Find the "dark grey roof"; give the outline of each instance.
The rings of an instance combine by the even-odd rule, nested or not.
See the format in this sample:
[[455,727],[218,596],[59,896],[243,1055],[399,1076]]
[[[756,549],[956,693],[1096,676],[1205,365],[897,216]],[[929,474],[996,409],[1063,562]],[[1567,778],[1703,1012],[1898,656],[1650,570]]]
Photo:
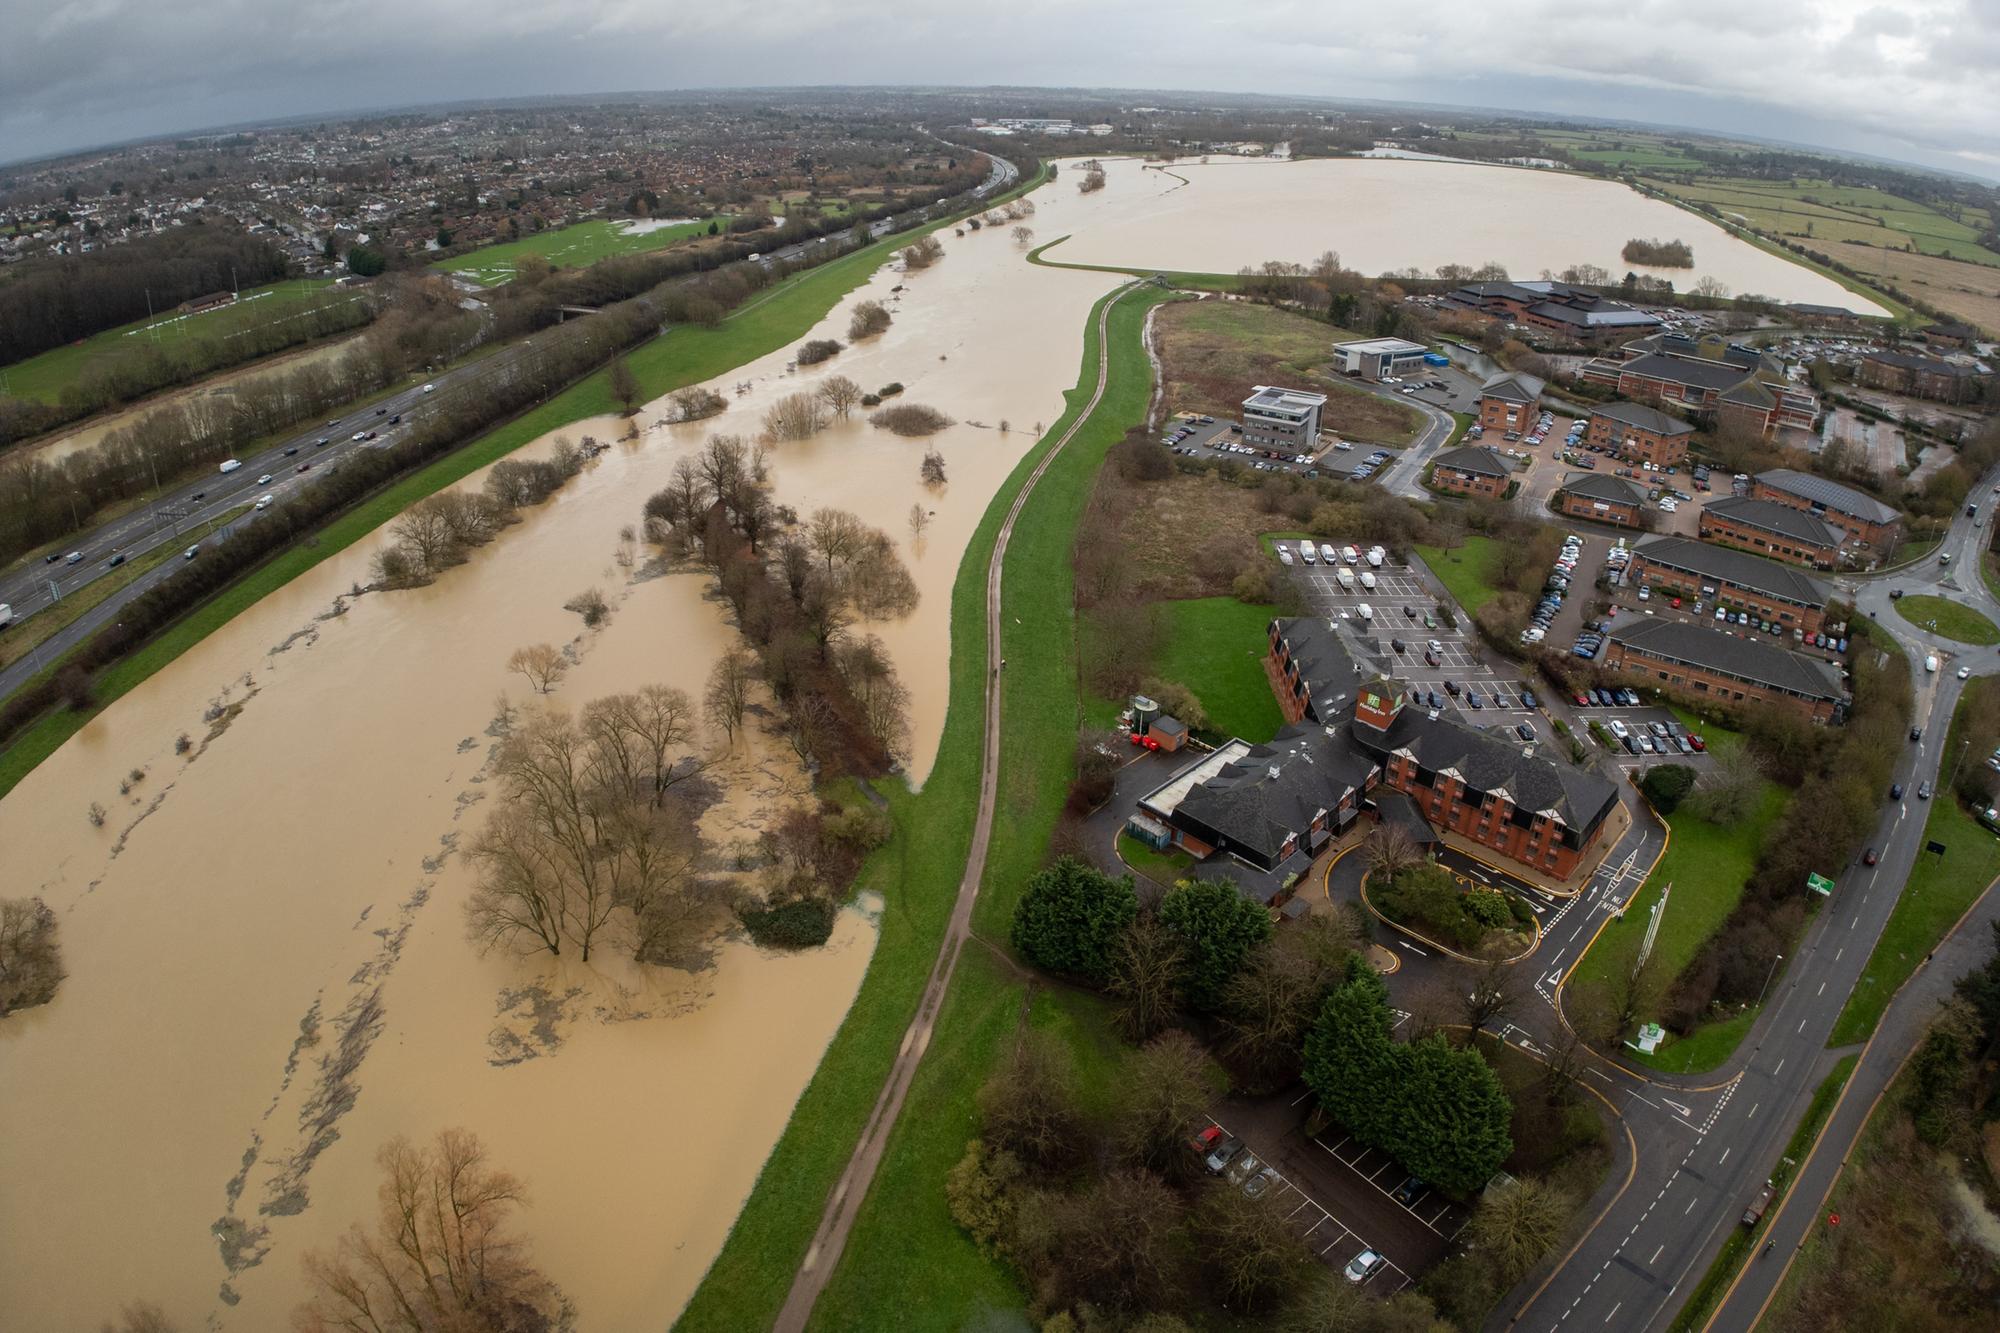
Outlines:
[[1355,742],[1379,756],[1407,751],[1420,767],[1436,773],[1451,769],[1466,785],[1484,793],[1504,790],[1516,807],[1534,813],[1547,811],[1571,829],[1586,830],[1601,820],[1618,799],[1614,786],[1591,772],[1558,761],[1527,755],[1519,739],[1497,736],[1444,716],[1434,720],[1415,707],[1405,707],[1385,732],[1357,723],[1350,731]]
[[1976,369],[1937,358],[1895,351],[1875,351],[1867,354],[1863,359],[1917,372],[1958,376],[1970,376],[1979,373]]
[[1414,842],[1421,846],[1440,842],[1441,838],[1407,795],[1384,785],[1377,788],[1371,799],[1383,823],[1395,825],[1408,833]]
[[1735,549],[1678,536],[1659,536],[1638,543],[1635,549],[1639,558],[1719,582],[1747,588],[1792,604],[1823,610],[1831,596],[1827,585],[1791,566]]
[[1746,403],[1767,409],[1776,405],[1777,399],[1772,392],[1753,378],[1748,378],[1726,392],[1721,396],[1723,402]]
[[1561,485],[1561,490],[1588,499],[1636,506],[1644,503],[1645,495],[1641,489],[1630,482],[1612,475],[1589,473],[1579,473],[1566,478]]
[[1308,616],[1274,620],[1307,687],[1310,715],[1322,722],[1333,722],[1351,710],[1362,676],[1346,646],[1326,622]]
[[1494,397],[1505,401],[1530,404],[1537,402],[1545,386],[1544,381],[1534,376],[1519,372],[1502,372],[1487,379],[1482,386],[1481,397]]
[[1607,637],[1647,656],[1709,670],[1811,699],[1839,700],[1847,696],[1838,671],[1832,664],[1785,650],[1759,638],[1743,637],[1678,621],[1643,618],[1614,627]]
[[1757,482],[1837,512],[1878,524],[1892,523],[1900,517],[1899,511],[1867,494],[1824,478],[1790,469],[1773,469],[1756,475]]
[[1792,303],[1785,308],[1789,311],[1802,314],[1818,316],[1843,316],[1853,318],[1858,317],[1855,312],[1842,307],[1808,303]]
[[1702,512],[1704,517],[1713,516],[1796,540],[1834,548],[1840,545],[1843,535],[1830,525],[1806,511],[1772,501],[1733,496],[1711,500]]
[[1504,477],[1512,475],[1512,470],[1494,450],[1479,446],[1462,446],[1439,454],[1435,460],[1435,467],[1469,473]]
[[1608,299],[1577,298],[1543,301],[1527,308],[1527,314],[1589,329],[1618,328],[1658,328],[1662,322],[1658,317]]
[[1186,725],[1173,716],[1163,714],[1154,718],[1150,725],[1149,730],[1155,730],[1168,735],[1185,735],[1187,730]]
[[1252,747],[1245,756],[1187,793],[1175,810],[1175,819],[1189,818],[1222,836],[1233,850],[1239,848],[1274,864],[1288,836],[1305,834],[1317,812],[1334,810],[1345,792],[1360,791],[1374,766],[1372,760],[1354,750],[1331,729],[1308,721],[1286,726],[1270,743]]
[[1695,428],[1692,424],[1644,404],[1619,402],[1593,408],[1590,415],[1594,418],[1601,417],[1664,436],[1674,436],[1691,433]]
[[1697,387],[1705,390],[1722,391],[1741,383],[1749,374],[1747,369],[1723,363],[1655,352],[1647,354],[1625,364],[1621,369],[1621,377],[1625,374]]

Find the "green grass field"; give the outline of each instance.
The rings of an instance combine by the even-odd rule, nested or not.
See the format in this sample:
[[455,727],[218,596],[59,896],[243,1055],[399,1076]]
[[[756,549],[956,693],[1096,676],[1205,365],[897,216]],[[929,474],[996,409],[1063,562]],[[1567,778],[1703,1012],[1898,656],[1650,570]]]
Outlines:
[[1909,595],[1893,602],[1899,616],[1910,624],[1929,629],[1937,635],[1962,643],[1981,645],[2000,643],[2000,627],[1977,611],[1942,597],[1926,595]]
[[[328,557],[372,533],[408,505],[451,484],[542,435],[582,418],[616,411],[607,370],[600,370],[543,404],[369,499],[213,598],[127,659],[98,675],[96,707],[84,711],[60,709],[45,716],[0,753],[0,798],[102,709],[254,603]],[[708,379],[797,339],[916,233],[901,233],[821,266],[792,275],[740,308],[714,329],[684,325],[635,349],[625,357],[649,398]],[[1016,188],[1023,193],[1046,179],[1040,170]]]
[[331,284],[325,279],[296,279],[244,291],[236,304],[198,314],[183,315],[171,313],[121,326],[0,369],[0,383],[6,394],[51,404],[92,365],[142,350],[152,340],[224,337],[295,313]]
[[1186,852],[1159,852],[1126,832],[1118,838],[1118,852],[1120,857],[1132,870],[1166,886],[1171,886],[1183,878],[1187,878],[1195,865],[1194,859]]
[[[591,220],[501,243],[486,246],[439,262],[432,267],[445,272],[462,273],[483,286],[499,286],[513,279],[518,261],[527,254],[541,255],[556,267],[585,266],[612,256],[661,249],[707,233],[711,223],[726,229],[730,215],[720,215],[662,226],[650,226],[641,220]],[[631,230],[633,226],[648,226],[644,231]]]
[[[1636,957],[1653,906],[1670,883],[1672,887],[1654,946],[1654,959],[1665,977],[1677,976],[1734,908],[1753,869],[1766,831],[1784,809],[1786,789],[1766,782],[1751,815],[1732,827],[1712,824],[1684,812],[1667,818],[1671,833],[1667,851],[1621,919],[1608,923],[1583,957],[1571,969],[1565,985],[1605,983]],[[1704,1025],[1686,1038],[1672,1039],[1644,1062],[1661,1069],[1688,1072],[1711,1068],[1728,1057],[1750,1024],[1741,1014],[1715,1024]],[[1717,728],[1705,728],[1705,738],[1718,735]],[[1624,1057],[1643,1059],[1627,1048]]]
[[1209,715],[1211,735],[1242,738],[1256,744],[1270,739],[1284,722],[1261,663],[1266,649],[1266,628],[1274,611],[1269,605],[1245,604],[1232,598],[1209,598],[1163,603],[1161,609],[1167,623],[1166,641],[1158,663],[1159,676],[1192,689]]
[[1835,186],[1826,181],[1798,180],[1787,182],[1709,176],[1689,184],[1650,178],[1646,184],[1685,200],[1708,203],[1767,233],[1803,240],[1852,241],[1897,249],[1913,244],[1917,252],[1983,264],[2000,264],[2000,255],[1977,243],[1986,219],[1975,209],[1963,220],[1924,204],[1872,188]]
[[1475,614],[1502,591],[1493,580],[1501,549],[1500,544],[1493,539],[1480,536],[1467,536],[1461,546],[1451,549],[1421,546],[1413,548],[1467,614]]

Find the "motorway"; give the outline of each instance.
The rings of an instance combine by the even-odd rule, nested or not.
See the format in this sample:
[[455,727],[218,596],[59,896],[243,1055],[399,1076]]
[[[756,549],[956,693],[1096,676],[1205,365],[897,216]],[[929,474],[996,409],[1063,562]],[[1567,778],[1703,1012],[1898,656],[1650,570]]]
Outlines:
[[[1603,1091],[1614,1093],[1637,1147],[1631,1173],[1600,1220],[1539,1290],[1497,1312],[1489,1327],[1653,1329],[1666,1327],[1775,1166],[1819,1082],[1842,1054],[1825,1046],[1922,848],[1927,805],[1913,795],[1921,780],[1941,787],[1942,744],[1961,690],[1960,666],[1977,675],[2000,673],[2000,651],[1942,641],[1899,620],[1890,591],[1940,593],[2000,620],[2000,609],[1978,575],[1991,512],[1984,503],[1979,521],[1960,516],[1940,549],[1953,555],[1948,568],[1931,556],[1899,571],[1837,580],[1841,588],[1910,651],[1916,690],[1915,718],[1923,733],[1896,765],[1905,800],[1885,804],[1870,843],[1880,851],[1879,865],[1835,867],[1838,886],[1808,927],[1792,959],[1775,959],[1768,1002],[1734,1057],[1714,1073],[1680,1078],[1604,1065],[1587,1071]],[[1856,1073],[1857,1094],[1834,1127],[1852,1139],[1858,1110],[1902,1057],[1924,1004],[1922,994],[1899,998],[1893,1028]],[[1749,1328],[1780,1267],[1752,1261],[1753,1281],[1746,1279],[1717,1328]],[[1774,1239],[1795,1246],[1813,1212],[1804,1206],[1786,1210]],[[1802,1193],[1826,1188],[1838,1151],[1800,1182]],[[1559,1017],[1545,1005],[1524,1027],[1545,1034]],[[1942,661],[1937,674],[1924,672],[1922,658],[1935,651]],[[2000,471],[1974,490],[1983,502]],[[1546,983],[1551,966],[1538,964]]]
[[[70,538],[50,564],[34,559],[0,576],[0,603],[11,605],[15,625],[111,572],[114,554],[132,560],[163,545],[188,546],[208,539],[219,518],[270,493],[282,505],[289,493],[357,449],[387,447],[405,432],[427,404],[510,376],[532,340],[525,339],[490,356],[432,376],[435,395],[428,395],[418,381],[371,406],[305,428],[258,454],[240,457],[241,469],[198,477],[171,488],[149,505]],[[0,700],[7,697],[54,661],[116,618],[124,607],[178,570],[181,561],[169,559],[116,592],[0,673]],[[989,154],[990,174],[971,194],[978,199],[1009,188],[1020,173],[1012,163]],[[826,240],[817,237],[767,254],[754,261],[767,266],[803,257]],[[891,218],[871,223],[871,233],[878,238],[890,230]],[[355,441],[353,434],[376,431],[375,441]],[[83,557],[73,565],[63,558],[72,551]],[[236,521],[254,521],[256,510]],[[312,470],[301,474],[298,467],[308,462]]]

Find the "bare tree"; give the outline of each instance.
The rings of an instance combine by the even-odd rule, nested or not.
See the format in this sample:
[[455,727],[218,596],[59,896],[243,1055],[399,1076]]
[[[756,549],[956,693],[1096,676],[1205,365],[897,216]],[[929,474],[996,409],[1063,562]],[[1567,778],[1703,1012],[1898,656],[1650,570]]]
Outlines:
[[923,457],[920,469],[921,476],[924,483],[933,487],[939,487],[946,483],[946,464],[943,455],[935,449],[928,449]]
[[417,1147],[399,1135],[384,1146],[376,1158],[384,1174],[378,1219],[372,1234],[356,1224],[329,1254],[311,1250],[302,1261],[312,1295],[294,1314],[294,1326],[303,1333],[365,1330],[369,1333],[434,1333],[527,1328],[572,1329],[575,1314],[559,1289],[533,1266],[524,1243],[508,1229],[513,1214],[527,1199],[519,1179],[490,1165],[481,1143],[467,1130],[446,1128],[429,1147]]
[[1383,887],[1399,874],[1422,859],[1421,852],[1413,836],[1401,825],[1384,821],[1368,835],[1367,854],[1369,867]]
[[1153,911],[1142,911],[1112,947],[1112,979],[1107,989],[1113,999],[1113,1019],[1128,1040],[1146,1042],[1172,1025],[1178,1013],[1178,993],[1186,960],[1177,936],[1158,921]]
[[456,526],[441,506],[433,502],[441,497],[432,496],[411,506],[390,525],[389,533],[395,543],[404,553],[418,574],[427,578],[457,562],[462,557],[463,543],[457,534]]
[[920,596],[917,586],[886,535],[878,531],[869,531],[851,562],[844,583],[844,590],[855,611],[865,619],[875,620],[905,617],[914,611]]
[[1476,1036],[1490,1024],[1502,1023],[1519,1008],[1521,1000],[1521,984],[1515,969],[1497,960],[1487,960],[1467,979],[1463,1010],[1467,1024]]
[[774,440],[785,441],[807,439],[825,429],[830,419],[827,404],[815,394],[801,392],[788,395],[780,399],[767,410],[762,422],[765,433]]
[[672,787],[709,767],[698,755],[686,753],[696,742],[695,709],[687,694],[679,690],[653,683],[635,692],[611,695],[587,703],[579,721],[594,746],[594,760],[614,790],[641,796],[655,809],[663,805]]
[[101,1333],[177,1333],[178,1326],[171,1321],[160,1306],[148,1301],[137,1301],[123,1307],[117,1322],[107,1322],[101,1325]]
[[1017,225],[1012,230],[1011,235],[1017,244],[1025,246],[1033,237],[1034,233],[1032,228],[1025,225]]
[[850,320],[849,333],[851,341],[880,334],[891,325],[891,313],[878,301],[865,301],[856,306]]
[[711,724],[724,732],[732,742],[736,731],[742,726],[748,706],[750,686],[756,659],[744,650],[730,650],[717,660],[708,677],[703,704],[704,715]]
[[0,900],[0,1016],[50,1001],[64,976],[57,937],[57,924],[54,914],[40,898]]
[[934,235],[926,234],[905,248],[900,253],[907,269],[912,271],[927,268],[936,262],[944,253],[943,247]]
[[669,400],[669,419],[677,423],[703,419],[723,412],[728,407],[728,400],[721,394],[701,386],[689,386],[673,392]]
[[819,398],[838,418],[845,418],[849,416],[853,407],[862,396],[861,385],[845,375],[831,375],[821,382],[816,391]]
[[838,574],[861,550],[869,530],[859,518],[847,511],[821,507],[812,513],[806,526],[806,539],[810,550],[821,562],[825,573]]
[[727,503],[737,492],[748,472],[748,452],[746,443],[739,435],[714,434],[709,437],[697,458],[695,466],[709,498]]
[[550,644],[543,643],[519,648],[508,659],[507,670],[524,676],[536,693],[546,695],[552,692],[566,675],[569,665],[568,661],[559,650]]
[[930,512],[920,503],[913,503],[909,511],[907,521],[913,543],[921,538],[931,522]]
[[621,356],[614,359],[608,369],[608,388],[612,397],[621,404],[626,415],[634,414],[643,401],[643,390],[626,357]]

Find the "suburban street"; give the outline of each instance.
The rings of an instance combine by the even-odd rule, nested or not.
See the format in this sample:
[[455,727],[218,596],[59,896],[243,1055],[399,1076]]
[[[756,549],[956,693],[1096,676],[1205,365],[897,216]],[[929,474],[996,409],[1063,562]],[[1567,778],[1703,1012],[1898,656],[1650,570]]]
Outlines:
[[[34,559],[0,576],[0,602],[12,606],[15,629],[30,617],[112,571],[110,558],[122,554],[128,562],[162,546],[191,546],[230,529],[215,527],[222,517],[269,494],[281,505],[291,491],[357,450],[392,445],[416,420],[426,404],[501,381],[513,373],[532,338],[486,357],[415,382],[368,407],[304,426],[267,450],[238,459],[243,466],[229,473],[211,472],[171,488],[154,502],[70,538],[53,564]],[[0,673],[1,700],[102,627],[114,622],[123,608],[174,573],[182,562],[171,558],[126,585]],[[1019,170],[1005,159],[988,155],[993,169],[973,194],[979,198],[1010,187]],[[818,241],[778,249],[756,261],[767,265],[803,257]],[[888,218],[871,225],[876,237],[889,230]],[[379,439],[354,441],[354,434],[373,431]],[[66,563],[67,552],[81,553],[80,562]],[[234,521],[255,521],[255,510]]]
[[[1538,1290],[1498,1311],[1488,1326],[1660,1328],[1671,1319],[1773,1169],[1816,1087],[1843,1051],[1828,1051],[1825,1043],[1923,847],[1926,804],[1913,797],[1919,781],[1938,782],[1949,758],[1939,751],[1962,685],[1955,672],[1962,666],[1979,675],[2000,672],[2000,651],[1935,640],[1896,617],[1889,591],[1933,592],[2000,615],[1978,574],[1987,513],[1977,521],[1960,516],[1940,550],[1953,553],[1952,565],[1940,566],[1935,555],[1879,577],[1843,579],[1840,584],[1911,652],[1921,742],[1913,743],[1895,776],[1909,795],[1884,807],[1872,843],[1881,853],[1878,866],[1829,867],[1839,884],[1807,929],[1796,957],[1784,960],[1759,1019],[1731,1062],[1710,1074],[1680,1078],[1615,1069],[1590,1071],[1628,1092],[1622,1110],[1639,1148],[1635,1169],[1599,1222]],[[1830,1129],[1814,1170],[1795,1187],[1803,1199],[1825,1189],[1871,1098],[1899,1063],[1928,1007],[1927,1002],[1959,969],[1941,965],[1897,1001],[1883,1039],[1856,1073],[1853,1094]],[[1718,1327],[1748,1329],[1780,1266],[1751,1261],[1756,1280],[1746,1280]],[[1778,1243],[1796,1246],[1812,1213],[1804,1204],[1787,1209]],[[1921,659],[1934,650],[1942,658],[1938,673],[1925,673]],[[1960,952],[1984,946],[1977,931],[1957,943]],[[1974,493],[1983,497],[1997,477],[1989,475]],[[1539,969],[1547,979],[1559,954]]]

